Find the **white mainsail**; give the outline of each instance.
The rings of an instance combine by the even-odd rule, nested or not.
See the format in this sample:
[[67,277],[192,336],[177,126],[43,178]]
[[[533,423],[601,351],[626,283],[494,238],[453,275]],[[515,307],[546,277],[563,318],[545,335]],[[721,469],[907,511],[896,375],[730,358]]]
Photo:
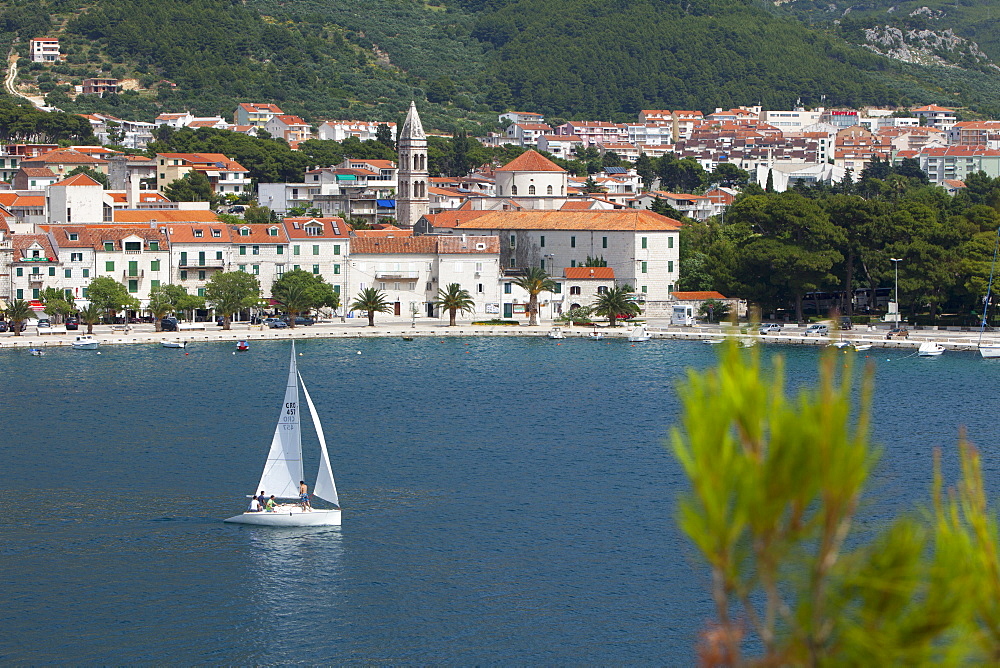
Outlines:
[[310,412],[311,418],[320,444],[320,459],[316,481],[312,495],[339,506],[339,499],[332,471],[323,428],[315,407],[304,382],[299,374],[299,380]]
[[280,413],[265,466],[256,491],[263,490],[267,496],[273,495],[278,498],[298,498],[299,481],[303,479],[300,419],[298,407],[298,376],[293,342],[289,372],[284,400]]

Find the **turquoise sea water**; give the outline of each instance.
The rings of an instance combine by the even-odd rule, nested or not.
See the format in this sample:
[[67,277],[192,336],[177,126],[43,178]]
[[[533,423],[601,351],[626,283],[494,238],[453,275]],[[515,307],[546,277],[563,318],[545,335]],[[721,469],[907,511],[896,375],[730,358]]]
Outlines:
[[[299,343],[300,369],[322,414],[344,508],[342,529],[280,530],[223,525],[221,519],[239,512],[257,481],[281,400],[289,350],[287,342],[256,343],[250,353],[232,355],[233,344],[204,344],[184,351],[142,346],[104,347],[101,353],[54,349],[39,359],[22,350],[0,351],[5,386],[0,397],[0,465],[6,484],[0,502],[0,629],[0,661],[7,663],[212,663],[691,664],[698,631],[711,616],[705,573],[673,523],[673,500],[684,479],[661,443],[678,412],[674,384],[687,367],[704,368],[714,361],[714,346],[658,341],[633,346],[622,341],[451,338],[326,340]],[[1000,365],[963,352],[923,360],[896,351],[870,355],[876,362],[875,434],[885,451],[866,505],[864,526],[927,498],[933,446],[945,446],[948,473],[955,470],[954,442],[961,424],[982,449],[986,479],[994,498],[1000,491],[1000,442],[996,422]],[[785,354],[789,385],[815,380],[818,349],[774,346],[764,352]],[[315,452],[308,451],[307,470],[314,470]]]

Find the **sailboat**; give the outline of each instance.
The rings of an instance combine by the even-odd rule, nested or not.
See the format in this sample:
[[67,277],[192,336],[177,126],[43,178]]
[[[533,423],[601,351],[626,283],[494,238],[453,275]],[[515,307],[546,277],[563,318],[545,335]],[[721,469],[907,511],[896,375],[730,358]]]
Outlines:
[[[254,489],[275,497],[278,501],[292,501],[278,504],[273,511],[248,511],[225,520],[225,522],[280,527],[337,526],[341,525],[341,513],[337,491],[332,472],[323,429],[314,404],[297,369],[295,347],[293,340],[285,396],[262,475],[258,484]],[[312,496],[334,505],[333,509],[304,508],[296,501],[299,496],[299,481],[304,480],[298,391],[300,383],[319,443],[320,461]]]
[[994,341],[983,343],[983,336],[987,323],[987,316],[991,294],[992,284],[998,249],[1000,249],[1000,229],[998,229],[997,239],[995,243],[994,253],[987,293],[984,303],[984,307],[979,336],[979,340],[977,346],[982,358],[1000,358],[1000,342]]

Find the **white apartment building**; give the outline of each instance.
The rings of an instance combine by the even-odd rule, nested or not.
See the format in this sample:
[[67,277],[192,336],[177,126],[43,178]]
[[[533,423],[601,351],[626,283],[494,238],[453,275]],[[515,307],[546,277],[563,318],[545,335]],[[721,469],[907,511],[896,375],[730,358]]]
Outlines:
[[282,224],[257,225],[241,224],[229,226],[233,245],[231,270],[243,271],[256,277],[260,283],[262,296],[270,295],[272,285],[297,258],[291,256],[289,245],[289,240]]
[[797,108],[789,111],[783,111],[777,110],[773,111],[761,110],[760,115],[760,120],[785,132],[802,132],[805,127],[819,122],[823,113],[822,109],[808,111],[803,108]]
[[286,270],[301,269],[320,276],[333,286],[334,292],[340,296],[342,303],[350,296],[348,290],[348,260],[351,248],[350,227],[340,217],[294,217],[283,219],[285,232],[289,239],[290,249],[287,259]]
[[59,62],[61,58],[59,39],[53,39],[37,38],[29,40],[29,57],[32,62],[48,63]]
[[[457,237],[413,236],[391,237],[357,237],[352,240],[349,281],[351,298],[365,288],[374,287],[384,292],[393,309],[393,314],[379,314],[376,318],[393,317],[407,321],[414,317],[449,317],[433,305],[439,290],[454,282],[469,292],[475,304],[475,317],[494,317],[500,308],[499,280],[500,276],[499,241],[496,236],[474,236],[462,235]],[[353,317],[365,317],[364,313],[355,312]]]
[[322,123],[318,128],[317,133],[318,139],[342,142],[349,137],[354,137],[361,141],[373,140],[377,139],[378,126],[385,125],[389,128],[393,140],[397,140],[397,124],[393,122],[384,123],[352,120],[330,120]]

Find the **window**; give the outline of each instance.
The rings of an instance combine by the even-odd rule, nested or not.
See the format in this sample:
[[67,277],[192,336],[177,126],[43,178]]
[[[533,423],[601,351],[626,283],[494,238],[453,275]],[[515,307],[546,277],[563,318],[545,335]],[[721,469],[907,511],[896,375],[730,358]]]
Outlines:
[[335,243],[334,248],[334,255],[340,255],[341,253],[341,245]]
[[64,292],[64,298],[68,301],[72,299],[73,295],[73,290],[69,288],[65,288],[63,292]]
[[570,295],[580,295],[581,293],[581,287],[579,286],[571,286],[569,292]]
[[341,285],[334,285],[333,288],[334,294],[338,295],[339,296],[341,291],[340,286]]
[[554,283],[555,288],[553,291],[554,294],[561,294],[562,292],[562,284],[558,282]]
[[296,264],[297,265],[293,265],[293,270],[297,271],[300,270],[300,265]]
[[385,290],[386,288],[386,283],[384,282],[380,282],[379,287],[380,290]]
[[674,265],[673,261],[668,261],[668,272],[673,272],[674,270]]
[[571,235],[570,240],[570,245],[571,249],[576,247],[576,237]]
[[201,297],[205,296],[205,288],[197,288],[197,296]]
[[180,279],[185,280],[188,278],[188,272],[185,270],[181,270],[180,273]]
[[115,262],[113,261],[106,261],[106,266],[105,271],[109,272],[113,272],[115,269]]
[[647,237],[641,237],[641,248],[643,249],[647,249]]
[[640,292],[643,294],[647,293],[647,286],[641,286],[641,288]]
[[142,247],[141,242],[124,242],[124,250],[127,252],[137,252],[141,251]]
[[276,254],[281,255],[285,254],[284,253],[284,246],[280,245],[276,245]]
[[104,250],[107,252],[112,252],[115,250],[113,242],[104,242]]
[[88,268],[84,268],[82,271],[82,275],[84,278],[88,278],[90,276]]
[[534,185],[530,185],[529,187],[528,194],[531,195],[535,195],[536,193],[536,189]]
[[608,238],[606,237],[602,237],[602,248],[606,249],[607,247],[608,249]]
[[545,247],[545,236],[543,235],[541,236],[540,237],[540,247],[543,248]]
[[553,188],[550,184],[549,186],[547,186],[546,194],[548,195],[552,195],[553,193]]
[[278,264],[276,265],[275,266],[275,271],[278,278],[280,279],[283,275],[285,271],[285,265],[283,264]]
[[49,276],[53,276],[53,278],[56,274],[56,267],[52,266],[51,265],[48,272]]
[[268,235],[271,236],[278,236],[278,230],[276,227],[272,227],[268,229]]
[[150,287],[153,288],[159,287],[161,283],[159,280],[151,280],[150,283]]
[[518,194],[518,189],[516,185],[512,185],[511,188],[511,195],[513,196],[517,196]]
[[322,227],[315,225],[309,225],[304,228],[307,236],[322,236]]
[[253,247],[252,245],[252,254],[255,255],[259,255],[260,253],[260,248],[258,245],[254,245]]
[[320,253],[320,246],[318,245],[313,245],[312,250],[312,254],[315,255],[319,255]]
[[203,230],[198,229],[194,229],[196,230],[193,230],[193,236],[197,238],[199,238],[203,237]]
[[20,277],[23,276],[23,268],[18,267],[16,270],[16,276]]
[[246,266],[245,264],[242,264],[238,265],[238,271],[246,273]]
[[599,286],[597,289],[597,293],[600,294],[606,294],[608,290],[607,286]]
[[206,278],[206,271],[202,270],[198,270],[198,279],[201,280],[205,280]]
[[516,268],[516,259],[514,258],[510,258],[509,264],[510,268]]
[[393,287],[394,290],[397,291],[400,289],[400,283],[398,282],[394,282]]
[[313,266],[312,264],[312,273],[317,276],[320,272],[320,267],[318,264],[314,264]]
[[252,274],[256,276],[260,274],[260,266],[259,264],[255,264],[253,265],[252,266]]
[[128,290],[130,293],[134,293],[138,292],[138,280],[128,280]]
[[540,268],[543,270],[545,270],[545,260],[543,259],[541,260],[540,261]]
[[155,260],[151,261],[150,266],[151,271],[159,271],[160,269],[160,260]]
[[64,272],[64,278],[72,278],[72,273],[71,269],[65,269]]
[[139,276],[138,265],[138,261],[128,261],[128,276],[135,277]]
[[83,253],[71,253],[71,261],[82,261],[83,257]]
[[23,289],[16,289],[16,299],[23,299]]
[[295,255],[299,255],[300,253],[300,247],[299,245],[295,245],[292,247],[293,253],[291,254]]
[[339,275],[341,272],[341,265],[339,264],[335,264],[333,268],[334,269],[333,273],[335,274],[333,275]]
[[668,242],[667,247],[671,250],[674,246],[674,239],[671,235],[667,240]]
[[240,228],[239,233],[240,236],[250,236],[251,232],[250,228],[246,227],[242,228]]
[[504,294],[511,294],[512,292],[512,283],[510,282],[505,282],[504,285]]
[[647,262],[643,261],[642,263],[641,261],[641,273],[645,274],[646,272],[647,274]]
[[217,238],[221,238],[221,230],[217,229],[212,229],[212,237]]
[[79,237],[77,233],[69,233],[68,237],[70,241],[78,241]]
[[516,248],[516,236],[514,235],[510,235],[509,246],[512,249]]
[[576,267],[576,260],[571,260],[571,267]]
[[484,293],[484,286],[482,283],[478,283],[480,284],[477,284],[477,292],[481,294]]

